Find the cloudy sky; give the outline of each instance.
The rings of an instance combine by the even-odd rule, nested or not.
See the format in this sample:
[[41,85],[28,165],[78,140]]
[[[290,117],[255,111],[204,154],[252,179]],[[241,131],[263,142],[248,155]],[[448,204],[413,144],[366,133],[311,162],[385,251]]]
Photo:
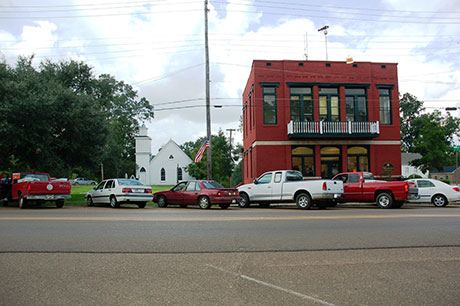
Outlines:
[[[325,36],[317,30],[328,24],[328,59],[334,61],[345,61],[350,55],[355,61],[398,62],[400,93],[410,92],[425,102],[428,111],[449,106],[460,106],[460,0],[429,0],[317,1],[209,0],[209,48],[211,71],[211,104],[212,132],[238,127],[241,111],[241,95],[249,74],[251,64],[253,59],[280,60],[304,60],[307,53],[309,60],[326,60]],[[72,59],[85,61],[93,67],[96,75],[108,73],[132,85],[155,106],[155,119],[146,123],[153,141],[153,154],[171,138],[180,144],[206,135],[205,101],[204,0],[154,0],[150,1],[94,0],[0,0],[0,58],[14,66],[18,55],[36,55],[36,64],[45,59],[56,61]],[[236,140],[241,142],[241,135],[237,133]]]

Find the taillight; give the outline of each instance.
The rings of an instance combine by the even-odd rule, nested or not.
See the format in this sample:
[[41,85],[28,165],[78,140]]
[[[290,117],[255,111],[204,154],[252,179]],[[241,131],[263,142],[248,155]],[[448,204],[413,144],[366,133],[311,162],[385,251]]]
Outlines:
[[459,187],[453,187],[453,190],[457,192],[460,192],[460,191]]
[[31,187],[30,183],[27,187],[27,191],[29,191],[30,193]]
[[130,188],[123,188],[122,191],[124,193],[132,193],[132,189]]
[[409,186],[407,182],[404,186],[404,190],[407,194],[409,191]]
[[145,189],[144,193],[147,193],[152,194],[152,190],[150,189]]
[[327,190],[327,186],[326,182],[323,182],[322,190]]
[[239,192],[235,192],[235,195],[238,196],[239,196]]
[[222,194],[223,193],[219,192],[217,194],[218,197],[222,196]]

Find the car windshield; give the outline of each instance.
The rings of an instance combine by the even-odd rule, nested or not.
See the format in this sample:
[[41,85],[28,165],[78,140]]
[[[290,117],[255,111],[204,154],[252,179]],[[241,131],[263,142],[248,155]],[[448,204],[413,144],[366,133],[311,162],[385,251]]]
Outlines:
[[119,186],[120,185],[142,185],[142,183],[134,179],[118,179]]
[[214,181],[203,181],[203,184],[206,189],[219,189],[224,188],[223,186],[218,183]]

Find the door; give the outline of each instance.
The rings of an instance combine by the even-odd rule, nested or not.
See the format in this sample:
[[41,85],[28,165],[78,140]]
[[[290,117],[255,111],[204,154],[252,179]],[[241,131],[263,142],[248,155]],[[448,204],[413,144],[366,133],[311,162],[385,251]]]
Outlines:
[[189,182],[185,188],[185,189],[182,194],[183,196],[182,204],[190,205],[191,204],[197,204],[198,202],[198,198],[200,194],[200,188],[199,183],[195,181],[190,181],[192,182]]
[[361,201],[363,200],[362,187],[362,183],[360,183],[360,177],[358,173],[353,173],[349,174],[345,174],[346,178],[344,182],[344,191],[347,202],[348,200],[353,201]]
[[113,180],[108,180],[103,189],[102,188],[101,203],[110,203],[110,195],[113,194],[113,190],[115,187],[115,181]]
[[340,172],[340,160],[335,158],[331,158],[330,160],[326,160],[322,159],[321,162],[321,174],[322,178],[331,178]]
[[92,197],[93,203],[102,203],[102,201],[103,189],[107,181],[102,181],[102,182],[98,184],[95,188],[94,192],[92,193]]
[[272,192],[272,188],[271,184],[273,173],[266,173],[259,177],[253,185],[252,189],[252,193],[251,200],[256,201],[260,200],[263,201],[267,201],[271,200]]
[[418,202],[431,202],[431,197],[435,192],[435,185],[431,182],[427,180],[417,180],[418,193],[419,197]]
[[282,199],[282,188],[283,184],[282,179],[282,172],[275,172],[272,186],[271,195],[271,200],[276,201]]
[[181,182],[172,189],[167,195],[167,200],[168,204],[182,204],[183,202],[183,192],[187,184],[187,182]]

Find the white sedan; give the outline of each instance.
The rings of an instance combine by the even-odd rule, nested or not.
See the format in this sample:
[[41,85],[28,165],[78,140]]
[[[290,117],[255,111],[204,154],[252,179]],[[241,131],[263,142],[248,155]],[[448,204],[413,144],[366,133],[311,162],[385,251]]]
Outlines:
[[140,208],[144,208],[147,202],[152,201],[153,197],[151,187],[142,185],[143,184],[134,179],[126,179],[121,178],[117,179],[108,179],[101,182],[92,190],[86,193],[86,199],[88,206],[94,206],[94,204],[109,204],[113,208],[118,208],[122,203],[135,204]]
[[412,179],[408,181],[415,182],[418,188],[418,192],[419,198],[415,200],[411,200],[408,202],[431,202],[434,206],[439,207],[443,207],[447,206],[449,202],[455,202],[460,201],[460,192],[458,186],[451,186],[443,182],[437,180],[431,179]]

